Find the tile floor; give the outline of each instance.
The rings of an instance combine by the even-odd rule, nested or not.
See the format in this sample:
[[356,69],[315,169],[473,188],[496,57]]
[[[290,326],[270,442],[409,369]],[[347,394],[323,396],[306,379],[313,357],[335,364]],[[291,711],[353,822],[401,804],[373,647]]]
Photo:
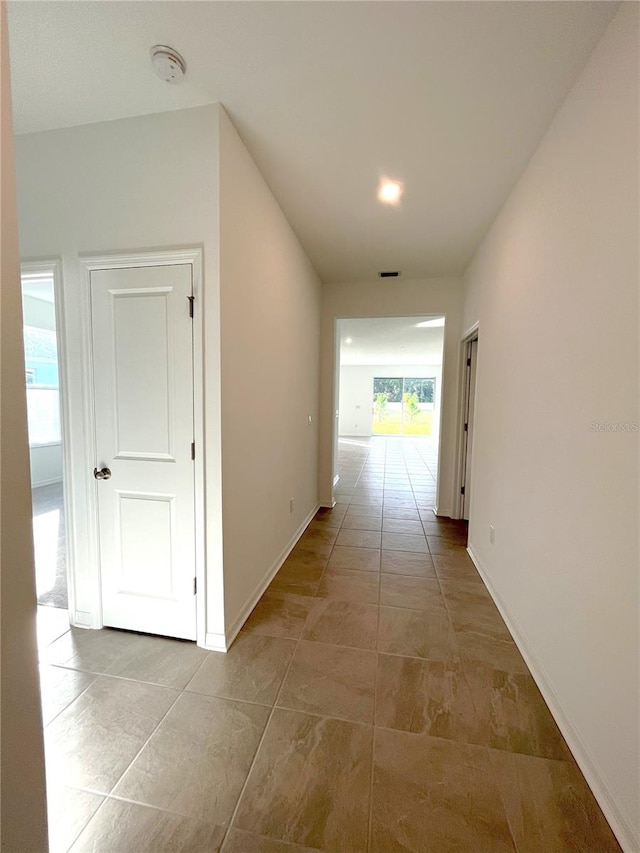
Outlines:
[[136,853],[389,853],[408,851],[423,853],[606,853],[620,850],[575,764],[522,659],[465,550],[465,525],[434,517],[435,451],[426,441],[375,439],[341,442],[337,507],[317,514],[265,594],[227,655],[208,653],[188,643],[115,631],[89,632],[42,626],[42,662],[52,851]]

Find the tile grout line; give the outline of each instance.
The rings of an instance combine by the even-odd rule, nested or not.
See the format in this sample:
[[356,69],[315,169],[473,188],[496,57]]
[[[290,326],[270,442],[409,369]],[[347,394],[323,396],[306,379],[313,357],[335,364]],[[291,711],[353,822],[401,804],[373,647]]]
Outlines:
[[179,699],[184,691],[178,690],[178,694],[158,723],[144,742],[141,747],[106,794],[92,790],[91,793],[97,793],[105,798],[96,811],[82,827],[78,834],[74,839],[72,843],[67,849],[67,853],[71,849],[102,810],[108,800],[112,797],[112,793],[144,749]]
[[[378,602],[376,626],[376,645],[375,650],[376,654],[374,679],[373,712],[373,730],[371,748],[370,782],[369,793],[369,807],[367,841],[367,851],[371,851],[372,845],[373,822],[374,810],[374,782],[375,766],[376,730],[377,708],[378,676],[380,656],[379,647],[380,620],[381,608],[382,546],[382,533],[381,535],[380,562],[379,561],[380,569],[378,573]],[[382,526],[384,528],[384,509],[383,507]]]
[[158,723],[154,728],[134,757],[115,783],[111,787],[108,793],[109,796],[122,780],[128,771],[152,738],[182,695],[184,691],[178,691],[178,694],[167,710]]
[[[175,690],[177,695],[161,719],[146,739],[138,751],[115,782],[107,793],[87,788],[71,785],[61,780],[60,787],[65,787],[77,790],[82,790],[104,798],[99,807],[82,826],[67,849],[67,853],[75,844],[90,824],[102,809],[108,799],[112,797],[112,792],[126,774],[175,705],[186,688],[178,688],[132,679],[81,670],[75,670],[64,667],[59,667],[71,671],[81,672],[95,676],[94,680],[44,727],[43,731],[78,699],[83,695],[101,678],[117,678],[123,681],[133,682],[163,689]],[[205,656],[193,676],[200,670],[207,658]],[[45,762],[45,773],[46,771],[46,760]],[[48,664],[54,666],[56,664]]]
[[[373,816],[373,781],[375,757],[375,727],[377,704],[377,686],[379,655],[378,648],[378,642],[380,618],[380,605],[381,573],[379,569],[378,574],[378,601],[376,619],[375,652],[375,659],[372,726],[371,754],[370,767],[369,794],[367,824],[367,839],[366,843],[367,851],[371,851],[371,840]],[[382,531],[381,533],[379,555],[379,566],[381,569],[382,539]],[[363,465],[363,470],[370,455],[370,450]],[[382,514],[381,529],[384,523]]]
[[[83,696],[101,675],[102,674],[88,673],[82,673],[85,674],[90,674],[95,676],[93,680],[76,696],[71,700],[43,726],[43,732],[56,720],[60,717],[60,715],[70,707],[75,701]],[[67,669],[64,671],[81,672],[78,670],[71,670]],[[46,664],[50,667],[54,665]],[[45,762],[45,771],[46,769],[46,760]]]
[[[279,701],[285,682],[300,644],[309,615],[308,613],[299,635],[296,639],[296,645],[292,656],[281,683],[255,754],[222,842],[224,844],[232,827],[242,799],[272,718]],[[373,768],[375,749],[375,718],[377,694],[377,677],[379,654],[378,647],[378,638],[380,618],[380,592],[382,572],[378,569],[378,595],[376,633],[376,665],[374,687],[374,701],[373,736],[371,750],[372,759],[369,801],[369,827],[367,839],[367,849],[370,849],[370,842],[373,813]],[[338,531],[314,594],[312,598],[324,598],[318,595],[318,591],[325,575],[339,535],[343,527],[347,509],[337,528]],[[338,719],[326,715],[325,719]],[[353,506],[349,498],[348,507]],[[361,467],[360,476],[365,465]],[[311,716],[322,716],[316,714]],[[381,547],[379,551],[381,556]]]
[[299,636],[295,638],[295,646],[292,654],[284,673],[263,730],[235,805],[220,843],[219,850],[222,851],[233,826],[242,799],[250,778],[268,729],[275,712],[284,684],[293,664],[309,614],[308,612],[305,621],[301,628]]
[[[221,843],[224,845],[228,839],[229,832],[230,832],[241,801],[261,748],[276,707],[285,708],[277,704],[283,691],[284,685],[294,661],[295,655],[303,639],[302,635],[309,617],[308,613],[304,619],[300,634],[296,637],[290,639],[295,639],[294,649],[281,681],[275,698],[266,722],[243,786],[239,796],[229,824],[226,828]],[[373,797],[373,770],[375,755],[375,734],[376,728],[385,729],[388,727],[380,726],[376,726],[375,715],[377,708],[378,666],[379,659],[381,652],[377,649],[380,619],[380,610],[381,606],[380,599],[382,571],[378,570],[378,607],[376,637],[376,648],[373,650],[376,655],[376,666],[374,684],[374,708],[372,754],[372,766],[370,786],[369,809],[368,850],[372,845]],[[188,690],[188,686],[196,676],[207,660],[206,656],[199,665],[184,687],[178,688],[179,694],[176,699],[163,718],[158,724],[145,743],[140,751],[144,748],[171,711],[180,697],[186,693],[195,692]],[[310,597],[315,598],[325,598],[322,596],[318,596],[317,591],[323,578],[325,577],[330,557],[334,550],[339,533],[343,529],[344,521],[344,515],[337,528],[338,532],[334,541],[331,547],[329,557],[322,570],[321,578],[315,591]],[[446,609],[447,617],[454,634],[457,634],[453,628],[451,621],[451,610],[446,600],[442,591],[442,579],[437,572],[428,579],[434,579],[438,581],[438,587],[442,596]],[[329,719],[344,719],[339,717],[335,717],[331,715],[323,715],[308,711],[301,711],[298,709],[291,709],[308,715]],[[100,795],[108,798],[130,802],[137,803],[137,801],[133,801],[120,797],[112,793]],[[178,814],[143,802],[140,805],[160,811],[166,811],[170,814]],[[123,773],[120,779],[128,772],[132,764],[137,760],[139,753]],[[419,578],[422,576],[403,575],[403,577],[412,577]],[[358,724],[359,721],[349,720],[344,721]],[[237,700],[229,699],[229,701],[235,701],[242,702],[247,700]],[[405,655],[394,655],[400,657],[412,657]],[[431,552],[427,541],[428,552],[431,556]],[[86,825],[81,829],[80,834],[86,829]],[[429,612],[421,608],[419,612]],[[353,647],[347,647],[337,646],[341,648],[355,648]],[[416,658],[419,660],[429,660],[422,658]],[[252,703],[251,704],[259,705],[262,703]],[[120,676],[106,676],[118,678]],[[416,609],[414,608],[400,608],[403,609]],[[153,682],[140,682],[143,683],[149,683],[153,684]],[[169,686],[167,685],[153,685],[156,686]],[[136,680],[138,679],[125,679],[123,680]],[[391,731],[396,731],[396,729],[388,729]],[[382,511],[384,519],[384,508]],[[397,605],[387,605],[393,607]],[[114,789],[120,781],[119,779]],[[84,689],[89,689],[90,686]],[[267,634],[265,636],[271,636]]]
[[[382,545],[382,529],[384,522],[384,510],[382,510],[381,519],[381,527],[379,557],[378,584],[378,598],[376,618],[375,649],[375,660],[374,681],[372,727],[369,791],[368,805],[366,850],[371,851],[371,844],[373,817],[373,781],[375,761],[375,728],[377,704],[377,687],[379,656],[378,645],[380,618],[381,565]],[[356,482],[356,487],[368,460],[370,455],[370,449],[361,468],[360,474]],[[353,505],[349,501],[349,506]]]
[[[138,678],[134,678],[130,676],[118,675],[87,669],[76,668],[62,664],[52,663],[43,664],[45,665],[69,672],[75,672],[87,675],[92,675],[96,678],[105,678],[128,682],[138,683],[143,685],[182,692],[187,691],[187,686],[199,671],[208,658],[205,657],[200,663],[184,687]],[[88,685],[76,698],[78,698],[93,685]],[[220,652],[212,652],[209,650],[204,650],[208,653],[218,654]],[[66,710],[67,706],[62,710]]]
[[[69,853],[85,831],[94,818],[100,813],[108,799],[108,795],[98,794],[104,798],[96,810],[91,816],[82,826],[71,842],[66,848],[65,853]],[[97,792],[89,791],[91,793],[95,793]],[[78,790],[86,790],[84,789],[75,789]]]

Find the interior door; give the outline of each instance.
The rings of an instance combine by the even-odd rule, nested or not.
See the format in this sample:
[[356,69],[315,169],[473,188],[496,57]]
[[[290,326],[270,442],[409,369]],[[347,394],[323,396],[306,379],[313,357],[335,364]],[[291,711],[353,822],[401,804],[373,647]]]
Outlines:
[[103,622],[108,626],[189,639],[196,638],[195,593],[194,468],[192,446],[194,434],[192,321],[189,302],[192,294],[192,266],[187,264],[90,271],[96,461],[94,473],[97,495]]

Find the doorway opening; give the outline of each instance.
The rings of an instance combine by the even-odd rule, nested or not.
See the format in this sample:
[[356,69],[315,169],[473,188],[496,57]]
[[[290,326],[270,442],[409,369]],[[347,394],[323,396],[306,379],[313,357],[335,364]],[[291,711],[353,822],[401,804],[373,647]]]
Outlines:
[[443,352],[445,318],[440,316],[344,319],[337,320],[337,351],[339,366],[337,374],[336,462],[338,466],[334,480],[337,490],[348,488],[353,474],[349,467],[356,447],[367,454],[378,445],[381,453],[391,443],[403,457],[416,455],[426,467],[414,484],[423,499],[435,506],[435,497],[441,412]]
[[37,598],[39,606],[56,608],[66,612],[69,608],[69,565],[68,528],[65,495],[65,445],[62,394],[64,390],[60,344],[61,311],[59,301],[57,264],[53,263],[23,264],[21,275],[28,429],[31,473],[33,525]]

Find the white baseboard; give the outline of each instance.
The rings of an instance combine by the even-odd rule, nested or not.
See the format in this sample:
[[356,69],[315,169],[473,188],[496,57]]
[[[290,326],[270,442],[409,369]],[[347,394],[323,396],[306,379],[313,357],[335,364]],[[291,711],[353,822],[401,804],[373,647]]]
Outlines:
[[553,688],[544,667],[529,646],[525,636],[506,605],[501,599],[470,545],[467,551],[493,599],[557,724],[598,803],[625,853],[640,853],[640,835],[620,811],[613,794],[599,769],[589,754],[588,750]]
[[443,517],[452,518],[452,510],[448,507],[443,507],[437,506],[434,510],[434,514],[439,517]]
[[223,652],[227,652],[227,647],[225,635],[222,633],[213,633],[207,632],[205,635],[205,641],[204,648],[210,651]]
[[51,479],[37,482],[37,483],[31,482],[31,488],[34,489],[42,487],[59,483],[62,483],[62,477],[56,477]]
[[205,648],[215,651],[227,651],[230,647],[262,595],[293,549],[320,507],[317,503],[312,510],[298,528],[283,550],[266,572],[256,590],[247,600],[241,609],[239,615],[224,635],[207,633],[205,637]]
[[102,628],[102,624],[97,624],[93,614],[88,612],[80,611],[76,610],[71,621],[72,627],[77,627],[91,629],[98,629]]

